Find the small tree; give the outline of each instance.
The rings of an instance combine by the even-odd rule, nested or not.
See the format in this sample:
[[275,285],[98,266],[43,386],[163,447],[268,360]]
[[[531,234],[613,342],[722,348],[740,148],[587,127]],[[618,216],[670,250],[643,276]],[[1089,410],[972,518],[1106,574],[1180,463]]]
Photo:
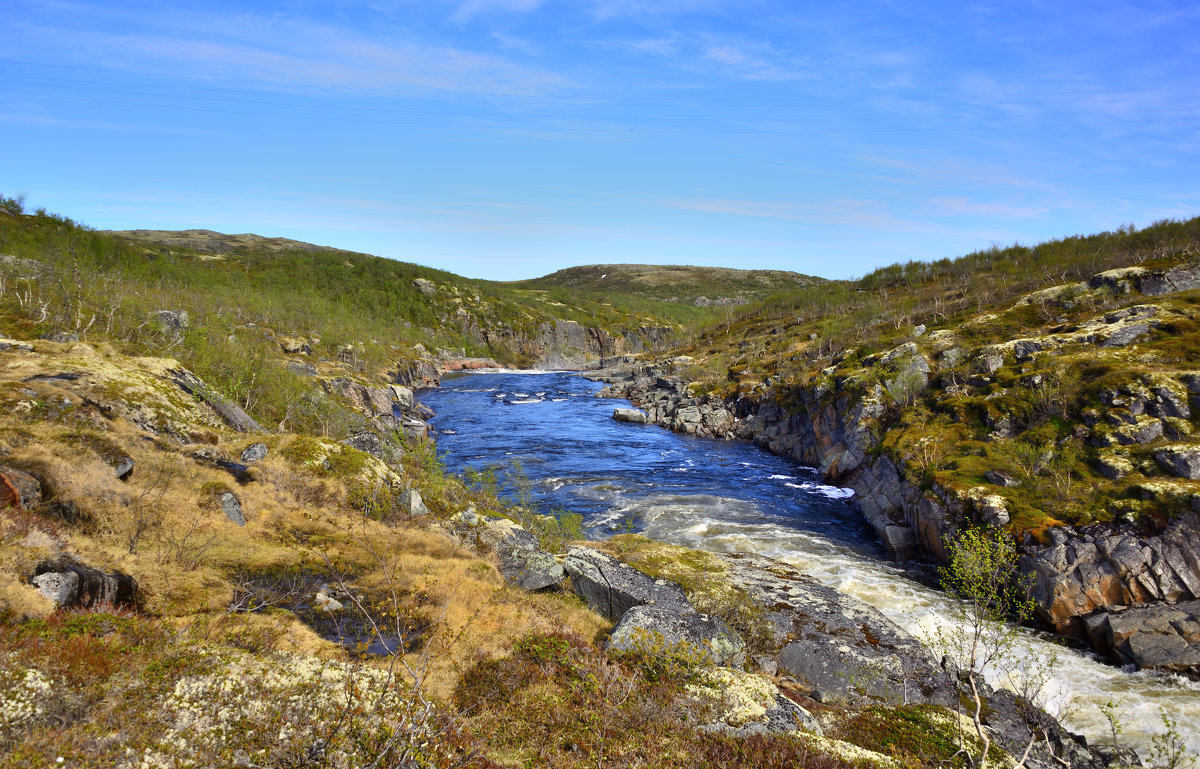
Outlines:
[[[934,643],[956,666],[969,689],[971,717],[980,747],[978,758],[962,748],[977,769],[986,769],[991,738],[983,726],[987,674],[1003,676],[1012,672],[1018,660],[1014,652],[1018,631],[1015,623],[1029,619],[1033,614],[1035,604],[1025,593],[1018,579],[1016,548],[1011,539],[999,532],[980,528],[963,530],[949,542],[947,548],[948,563],[939,571],[943,589],[956,599],[957,623],[941,633]],[[1030,751],[1028,747],[1016,766],[1021,766]],[[1035,738],[1031,729],[1030,748]]]

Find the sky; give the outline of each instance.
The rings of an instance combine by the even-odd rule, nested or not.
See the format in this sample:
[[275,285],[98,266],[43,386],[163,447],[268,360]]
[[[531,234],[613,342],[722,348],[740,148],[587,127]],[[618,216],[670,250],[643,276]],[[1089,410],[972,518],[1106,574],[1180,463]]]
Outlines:
[[772,0],[296,0],[292,2],[77,2],[0,0],[0,192],[100,229],[204,229],[287,237],[429,265],[472,277],[514,281],[585,263],[660,263],[792,270],[836,279],[858,276],[890,263],[958,256],[976,250],[1200,215],[1200,3],[1192,2],[776,2]]

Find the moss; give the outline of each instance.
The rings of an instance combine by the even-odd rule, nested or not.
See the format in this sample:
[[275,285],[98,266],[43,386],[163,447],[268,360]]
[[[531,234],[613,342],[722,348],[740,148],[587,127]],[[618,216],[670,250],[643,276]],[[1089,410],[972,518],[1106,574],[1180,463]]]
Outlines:
[[[973,733],[973,727],[961,720],[958,714],[941,707],[932,705],[908,705],[895,707],[877,706],[866,708],[838,724],[834,735],[847,742],[898,758],[905,765],[959,765],[953,761],[963,743],[978,754],[981,745]],[[1007,754],[994,744],[989,751],[989,764],[1002,766]]]

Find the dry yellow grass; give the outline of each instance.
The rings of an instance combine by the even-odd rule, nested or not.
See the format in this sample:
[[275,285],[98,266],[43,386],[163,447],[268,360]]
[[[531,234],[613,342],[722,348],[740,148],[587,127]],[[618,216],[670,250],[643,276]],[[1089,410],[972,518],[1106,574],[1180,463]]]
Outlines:
[[[54,528],[64,550],[92,566],[137,577],[146,611],[210,640],[224,640],[248,648],[281,649],[337,657],[346,650],[322,638],[290,612],[229,613],[239,580],[249,574],[316,573],[329,581],[346,580],[354,593],[369,594],[372,609],[389,605],[424,625],[422,647],[405,659],[411,669],[422,672],[429,693],[448,697],[461,670],[480,657],[507,654],[516,639],[529,633],[566,630],[590,639],[609,625],[571,596],[531,594],[506,587],[495,567],[435,529],[389,525],[369,519],[346,505],[347,485],[358,479],[337,477],[287,460],[280,451],[293,435],[249,436],[221,430],[200,405],[159,386],[171,362],[164,359],[124,359],[83,346],[39,345],[35,354],[0,355],[0,392],[35,405],[0,422],[7,462],[36,472],[57,504],[71,506],[82,515],[76,524],[43,520],[41,528]],[[0,530],[0,603],[18,616],[41,616],[51,608],[22,578],[47,554],[18,544],[32,526],[9,521],[7,534]],[[176,431],[203,427],[204,446],[183,446],[149,435],[126,418],[107,419],[79,404],[99,390],[111,398],[145,399],[149,403],[129,403],[134,414],[145,408],[166,415]],[[199,448],[235,459],[245,446],[262,438],[272,453],[253,467],[247,483],[191,456]],[[247,520],[244,528],[229,521],[214,500],[226,488],[238,496]],[[113,453],[130,456],[136,464],[131,478],[121,482],[111,468]],[[63,372],[85,371],[77,380],[27,380]],[[373,461],[363,471],[379,477]],[[49,411],[41,404],[69,404]]]

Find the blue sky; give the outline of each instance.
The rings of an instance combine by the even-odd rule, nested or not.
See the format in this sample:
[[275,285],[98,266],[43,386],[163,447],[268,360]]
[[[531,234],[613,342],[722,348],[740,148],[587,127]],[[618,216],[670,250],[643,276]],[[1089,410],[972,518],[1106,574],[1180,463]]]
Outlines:
[[474,277],[518,280],[578,264],[638,262],[786,269],[836,278],[855,276],[892,262],[953,256],[995,244],[1022,243],[1200,214],[1200,6],[1194,2],[828,3],[701,0],[487,0],[241,3],[0,1],[0,191],[99,228],[207,229],[284,236],[427,264]]

